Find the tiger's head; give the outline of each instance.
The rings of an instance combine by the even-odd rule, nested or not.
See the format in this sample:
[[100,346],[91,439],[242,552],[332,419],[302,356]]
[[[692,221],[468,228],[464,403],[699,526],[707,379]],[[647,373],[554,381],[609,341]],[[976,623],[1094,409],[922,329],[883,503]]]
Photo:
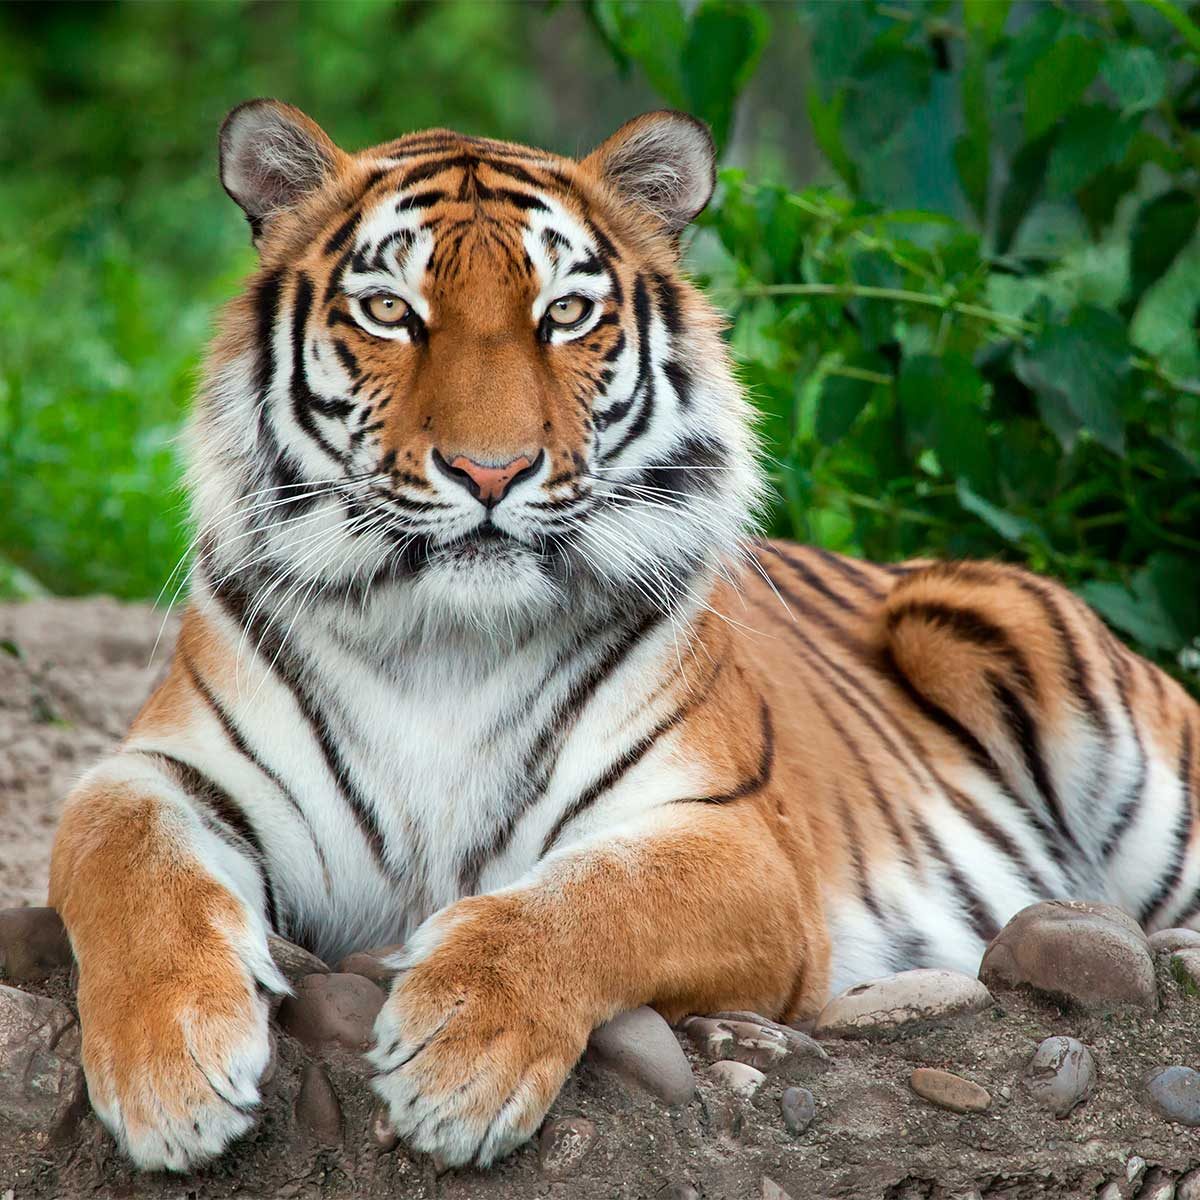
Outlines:
[[343,152],[307,115],[276,100],[256,100],[232,110],[220,132],[221,179],[249,221],[261,264],[244,293],[229,306],[209,362],[192,436],[193,484],[202,545],[213,578],[237,578],[253,593],[294,605],[300,596],[361,594],[365,604],[400,587],[418,610],[478,624],[624,605],[674,608],[739,545],[760,490],[747,406],[730,370],[717,315],[679,273],[679,234],[709,200],[714,182],[714,150],[705,126],[680,113],[656,112],[634,119],[582,160],[442,130],[414,133],[358,153]]

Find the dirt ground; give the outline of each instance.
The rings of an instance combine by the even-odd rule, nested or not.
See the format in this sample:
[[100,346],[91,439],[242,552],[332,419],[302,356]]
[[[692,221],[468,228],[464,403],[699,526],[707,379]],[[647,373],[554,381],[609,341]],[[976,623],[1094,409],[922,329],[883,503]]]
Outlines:
[[[995,1006],[974,1017],[884,1043],[828,1041],[829,1070],[786,1059],[748,1100],[712,1079],[708,1062],[693,1056],[697,1098],[672,1109],[585,1060],[551,1110],[550,1121],[583,1118],[595,1133],[565,1156],[531,1144],[491,1172],[438,1172],[434,1164],[377,1141],[364,1065],[352,1054],[330,1050],[322,1059],[341,1117],[323,1138],[297,1120],[297,1103],[310,1052],[278,1030],[277,1066],[266,1088],[258,1130],[213,1167],[192,1176],[137,1175],[124,1164],[90,1112],[58,1144],[0,1125],[0,1200],[52,1200],[75,1196],[180,1200],[235,1197],[405,1197],[453,1200],[652,1200],[835,1200],[949,1200],[953,1197],[1029,1198],[1142,1197],[1165,1200],[1174,1193],[1170,1182],[1200,1162],[1200,1130],[1164,1121],[1148,1104],[1144,1080],[1153,1069],[1178,1063],[1200,1068],[1200,998],[1186,994],[1160,960],[1161,1009],[1103,1017],[1071,1014],[1027,995],[997,994]],[[147,608],[89,599],[0,606],[0,906],[44,903],[49,841],[58,807],[73,778],[120,734],[165,662],[164,650],[148,661],[161,618]],[[1038,1041],[1052,1034],[1072,1034],[1091,1048],[1099,1070],[1096,1092],[1070,1116],[1059,1121],[1037,1108],[1023,1087],[1022,1073]],[[935,1107],[913,1094],[908,1077],[916,1066],[945,1067],[986,1087],[993,1098],[989,1111],[964,1116]],[[780,1116],[780,1094],[789,1084],[810,1088],[816,1100],[815,1120],[799,1137],[789,1132]],[[71,1003],[66,970],[26,989]]]

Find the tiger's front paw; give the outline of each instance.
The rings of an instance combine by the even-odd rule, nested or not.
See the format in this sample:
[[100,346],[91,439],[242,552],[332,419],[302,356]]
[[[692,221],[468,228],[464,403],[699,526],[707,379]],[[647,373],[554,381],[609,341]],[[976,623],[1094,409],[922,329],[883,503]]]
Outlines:
[[129,1156],[140,1169],[185,1171],[217,1155],[252,1126],[259,1097],[258,1084],[269,1060],[268,1005],[258,985],[285,992],[288,986],[271,961],[265,944],[242,954],[215,934],[212,944],[196,948],[191,969],[161,977],[122,977],[116,964],[82,960],[79,996],[84,1066],[92,1108]]
[[473,1163],[485,1167],[531,1138],[585,1046],[590,1024],[560,988],[560,965],[548,960],[547,948],[512,896],[480,896],[459,902],[431,919],[412,939],[400,965],[406,970],[397,980],[375,1026],[376,1045],[367,1056],[378,1071],[372,1085],[386,1103],[397,1133],[413,1149],[437,1155],[447,1167]]

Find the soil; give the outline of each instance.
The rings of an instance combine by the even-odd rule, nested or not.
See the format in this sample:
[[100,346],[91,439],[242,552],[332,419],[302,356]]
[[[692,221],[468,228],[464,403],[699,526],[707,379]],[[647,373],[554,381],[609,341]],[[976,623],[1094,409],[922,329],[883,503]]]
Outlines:
[[[749,1101],[709,1078],[710,1066],[685,1043],[699,1084],[695,1100],[672,1109],[585,1059],[554,1104],[547,1122],[582,1117],[595,1125],[595,1140],[566,1139],[578,1153],[542,1154],[537,1140],[489,1172],[439,1171],[435,1163],[380,1144],[374,1133],[375,1104],[361,1059],[333,1049],[322,1056],[341,1111],[341,1132],[307,1130],[295,1115],[302,1071],[313,1055],[277,1029],[277,1059],[256,1131],[210,1168],[189,1176],[140,1175],[129,1168],[89,1111],[56,1143],[0,1125],[0,1200],[52,1200],[74,1196],[184,1200],[235,1197],[408,1197],[432,1200],[601,1200],[752,1200],[907,1200],[911,1199],[1076,1197],[1152,1195],[1144,1180],[1173,1179],[1200,1163],[1200,1130],[1166,1122],[1148,1104],[1144,1081],[1152,1070],[1177,1063],[1200,1068],[1200,997],[1177,981],[1160,955],[1158,1011],[1127,1010],[1103,1017],[1065,1011],[1027,992],[996,993],[996,1005],[975,1016],[881,1042],[827,1040],[832,1065],[820,1073],[806,1060],[784,1059]],[[55,600],[0,607],[0,906],[44,903],[48,848],[57,809],[72,779],[119,736],[166,661],[148,662],[161,618],[148,608],[98,600]],[[1061,1121],[1040,1110],[1023,1089],[1022,1074],[1039,1041],[1053,1034],[1074,1035],[1094,1053],[1099,1078],[1092,1097]],[[909,1075],[918,1066],[948,1069],[985,1087],[993,1099],[987,1112],[961,1115],[935,1107],[912,1092]],[[809,1088],[816,1098],[816,1118],[798,1137],[788,1132],[780,1113],[780,1093],[794,1083]],[[71,1003],[70,978],[65,968],[44,983],[20,986]]]

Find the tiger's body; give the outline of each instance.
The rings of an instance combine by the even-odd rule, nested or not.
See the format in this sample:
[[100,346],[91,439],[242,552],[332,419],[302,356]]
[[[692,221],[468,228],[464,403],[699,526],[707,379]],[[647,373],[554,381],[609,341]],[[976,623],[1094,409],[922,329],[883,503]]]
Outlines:
[[264,989],[286,988],[265,948],[269,927],[333,960],[356,947],[405,941],[405,968],[377,1022],[376,1087],[406,1140],[453,1163],[491,1161],[532,1135],[594,1026],[625,1008],[652,1002],[667,1016],[744,1007],[791,1019],[813,1015],[831,993],[865,977],[926,964],[974,971],[987,939],[1024,904],[1054,895],[1112,900],[1152,927],[1198,922],[1197,705],[1170,679],[1120,645],[1086,607],[1059,586],[1000,564],[867,565],[813,549],[743,540],[759,489],[746,408],[727,366],[715,316],[678,274],[673,239],[711,191],[711,148],[689,119],[662,113],[633,122],[583,162],[438,131],[346,156],[295,109],[258,101],[234,112],[223,133],[223,180],[250,217],[264,264],[218,338],[193,433],[193,479],[200,538],[192,595],[170,671],[120,747],[75,788],[56,843],[50,888],[78,955],[85,1064],[93,1106],[139,1164],[187,1169],[248,1129],[268,1051]]

